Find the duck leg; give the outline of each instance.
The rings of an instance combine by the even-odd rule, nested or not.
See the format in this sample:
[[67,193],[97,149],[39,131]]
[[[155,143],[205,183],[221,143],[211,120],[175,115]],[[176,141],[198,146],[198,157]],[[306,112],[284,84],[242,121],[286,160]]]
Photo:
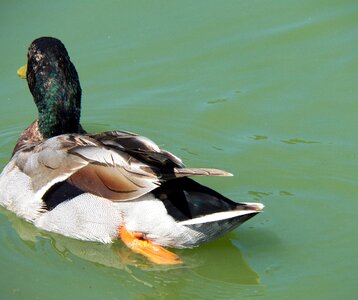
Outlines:
[[140,254],[145,256],[151,261],[157,264],[178,264],[182,263],[181,259],[175,254],[167,250],[160,246],[155,244],[150,241],[145,239],[143,234],[139,232],[131,232],[126,229],[125,226],[121,226],[119,230],[119,235],[122,240],[126,245],[128,247],[133,251]]

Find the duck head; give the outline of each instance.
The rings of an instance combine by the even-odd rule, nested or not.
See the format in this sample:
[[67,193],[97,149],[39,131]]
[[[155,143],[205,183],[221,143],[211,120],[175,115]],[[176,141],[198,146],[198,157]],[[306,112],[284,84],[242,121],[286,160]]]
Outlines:
[[[20,77],[26,78],[35,103],[38,109],[38,124],[39,130],[44,138],[48,138],[62,134],[80,132],[81,92],[81,88],[77,72],[71,60],[65,47],[60,40],[50,37],[42,37],[33,41],[29,47],[27,56],[28,60],[27,65],[19,69],[18,73]],[[22,74],[26,71],[26,75]]]

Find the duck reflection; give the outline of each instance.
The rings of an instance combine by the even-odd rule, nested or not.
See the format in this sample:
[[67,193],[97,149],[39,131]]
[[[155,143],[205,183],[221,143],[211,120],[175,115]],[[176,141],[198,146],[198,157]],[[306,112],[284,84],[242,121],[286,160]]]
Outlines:
[[[140,255],[136,254],[125,246],[119,241],[110,245],[81,241],[42,231],[30,224],[18,218],[14,214],[6,212],[13,227],[26,245],[33,251],[37,251],[38,246],[42,244],[44,240],[49,240],[54,250],[63,257],[75,261],[74,257],[93,263],[120,270],[119,276],[122,282],[128,282],[130,291],[134,287],[142,286],[152,288],[143,294],[147,297],[151,294],[166,296],[178,293],[182,295],[190,288],[191,293],[197,288],[198,294],[204,285],[206,293],[223,293],[227,284],[232,292],[233,286],[241,291],[249,285],[259,285],[259,276],[249,265],[245,260],[240,251],[231,241],[228,237],[193,249],[175,250],[185,262],[181,265],[157,265],[150,262]],[[135,298],[142,299],[138,291],[134,288]]]

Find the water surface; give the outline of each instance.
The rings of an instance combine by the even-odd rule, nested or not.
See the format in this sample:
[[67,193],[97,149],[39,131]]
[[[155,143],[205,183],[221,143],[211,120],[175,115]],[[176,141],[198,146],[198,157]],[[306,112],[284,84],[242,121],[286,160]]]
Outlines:
[[151,298],[189,299],[351,299],[357,294],[358,202],[357,166],[358,56],[358,4],[354,1],[305,1],[65,1],[57,2],[29,1],[13,1],[0,4],[1,67],[0,168],[6,164],[18,135],[37,115],[25,81],[16,78],[16,69],[25,63],[27,47],[34,38],[46,35],[55,36],[64,42],[79,73],[83,90],[82,124],[90,131],[124,129],[145,135],[182,158],[188,166],[202,166],[222,168],[236,174],[231,178],[212,178],[199,180],[237,201],[259,201],[266,205],[265,211],[220,240],[195,249],[175,250],[186,263],[180,267],[156,266],[129,251],[119,242],[111,246],[77,241],[41,231],[0,208],[0,290],[3,299],[143,299]]

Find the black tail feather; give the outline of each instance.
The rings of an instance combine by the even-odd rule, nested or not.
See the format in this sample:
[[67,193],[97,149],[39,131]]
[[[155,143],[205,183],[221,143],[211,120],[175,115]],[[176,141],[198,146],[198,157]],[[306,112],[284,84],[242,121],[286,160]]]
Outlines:
[[236,203],[227,198],[215,191],[205,186],[204,186],[189,178],[179,178],[165,182],[159,187],[153,191],[154,194],[158,199],[162,200],[169,214],[174,217],[178,221],[182,221],[214,213],[238,209],[241,203]]

